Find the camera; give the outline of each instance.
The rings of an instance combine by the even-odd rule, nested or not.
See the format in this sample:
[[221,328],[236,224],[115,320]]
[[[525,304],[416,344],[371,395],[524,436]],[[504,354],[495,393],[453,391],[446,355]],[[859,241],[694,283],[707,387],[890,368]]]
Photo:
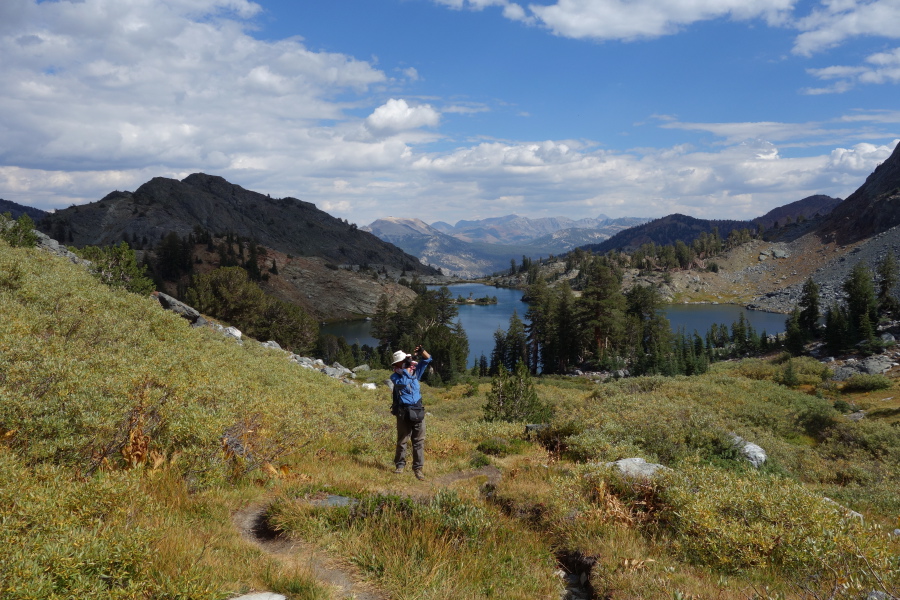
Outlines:
[[412,365],[413,359],[412,361],[412,356],[407,356],[404,360],[402,366],[403,368],[407,369],[411,367]]

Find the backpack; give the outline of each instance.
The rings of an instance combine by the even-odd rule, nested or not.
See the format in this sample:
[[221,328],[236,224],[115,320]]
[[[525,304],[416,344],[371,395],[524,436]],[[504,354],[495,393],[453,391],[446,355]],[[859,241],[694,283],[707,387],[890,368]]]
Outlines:
[[395,416],[399,416],[402,409],[402,405],[400,397],[401,387],[403,387],[399,384],[395,383],[392,389],[392,397],[391,414]]

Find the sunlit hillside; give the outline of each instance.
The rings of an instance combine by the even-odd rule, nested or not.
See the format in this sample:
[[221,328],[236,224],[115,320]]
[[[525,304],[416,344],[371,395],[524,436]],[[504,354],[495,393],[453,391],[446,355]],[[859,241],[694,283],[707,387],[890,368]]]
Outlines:
[[[526,434],[525,423],[483,420],[496,388],[488,378],[446,388],[423,386],[427,411],[426,482],[393,473],[394,425],[384,371],[368,372],[376,391],[337,382],[249,339],[242,344],[165,312],[151,299],[106,288],[78,266],[34,249],[14,249],[0,243],[0,598],[227,598],[251,591],[273,591],[298,600],[345,597],[312,570],[243,539],[232,517],[248,507],[260,507],[269,528],[304,541],[382,598],[561,598],[567,593],[599,598],[865,598],[871,592],[900,594],[900,496],[900,435],[895,388],[850,391],[829,380],[828,368],[811,359],[761,359],[717,365],[703,377],[635,378],[601,384],[569,377],[530,380],[540,400],[555,411],[546,428]],[[650,480],[625,478],[609,462],[636,457],[667,467]],[[734,434],[765,449],[768,460],[757,470],[734,444]],[[839,409],[846,405],[869,409],[869,418],[851,422]],[[581,569],[582,581],[566,593],[564,569]],[[320,501],[328,496],[343,499],[336,507]]]

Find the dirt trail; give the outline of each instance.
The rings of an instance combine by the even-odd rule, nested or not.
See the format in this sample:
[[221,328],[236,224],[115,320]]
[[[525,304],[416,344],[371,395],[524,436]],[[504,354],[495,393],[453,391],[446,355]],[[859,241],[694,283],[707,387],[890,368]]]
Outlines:
[[[238,511],[232,516],[233,523],[240,532],[243,538],[257,546],[275,558],[286,567],[296,567],[308,569],[317,580],[331,587],[335,592],[337,598],[359,600],[388,600],[388,596],[377,590],[369,584],[362,582],[360,576],[349,569],[343,567],[321,550],[309,543],[278,534],[269,527],[265,519],[265,513],[269,503],[259,502]],[[425,482],[429,488],[447,487],[458,481],[479,477],[485,477],[488,483],[496,484],[502,477],[500,470],[490,465],[475,470],[450,473]],[[403,493],[415,498],[428,496],[424,489],[411,492]]]
[[270,529],[264,518],[268,503],[256,503],[236,512],[232,518],[243,538],[259,547],[287,567],[296,567],[308,569],[317,580],[329,586],[335,591],[335,598],[359,600],[388,600],[388,597],[362,581],[354,572],[338,565],[323,552],[311,544],[280,535]]

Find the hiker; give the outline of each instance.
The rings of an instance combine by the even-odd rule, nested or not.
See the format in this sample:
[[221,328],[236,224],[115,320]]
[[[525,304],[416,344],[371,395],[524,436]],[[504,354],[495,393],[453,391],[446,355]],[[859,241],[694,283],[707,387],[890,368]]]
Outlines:
[[[407,442],[412,439],[413,470],[415,477],[420,480],[424,480],[423,465],[424,467],[425,414],[419,382],[427,367],[432,361],[431,355],[418,344],[411,356],[400,350],[394,352],[392,358],[393,372],[390,377],[393,384],[393,399],[392,412],[397,418],[397,441],[394,461],[396,474],[402,474],[406,466]],[[413,359],[417,356],[422,358],[417,362]]]

